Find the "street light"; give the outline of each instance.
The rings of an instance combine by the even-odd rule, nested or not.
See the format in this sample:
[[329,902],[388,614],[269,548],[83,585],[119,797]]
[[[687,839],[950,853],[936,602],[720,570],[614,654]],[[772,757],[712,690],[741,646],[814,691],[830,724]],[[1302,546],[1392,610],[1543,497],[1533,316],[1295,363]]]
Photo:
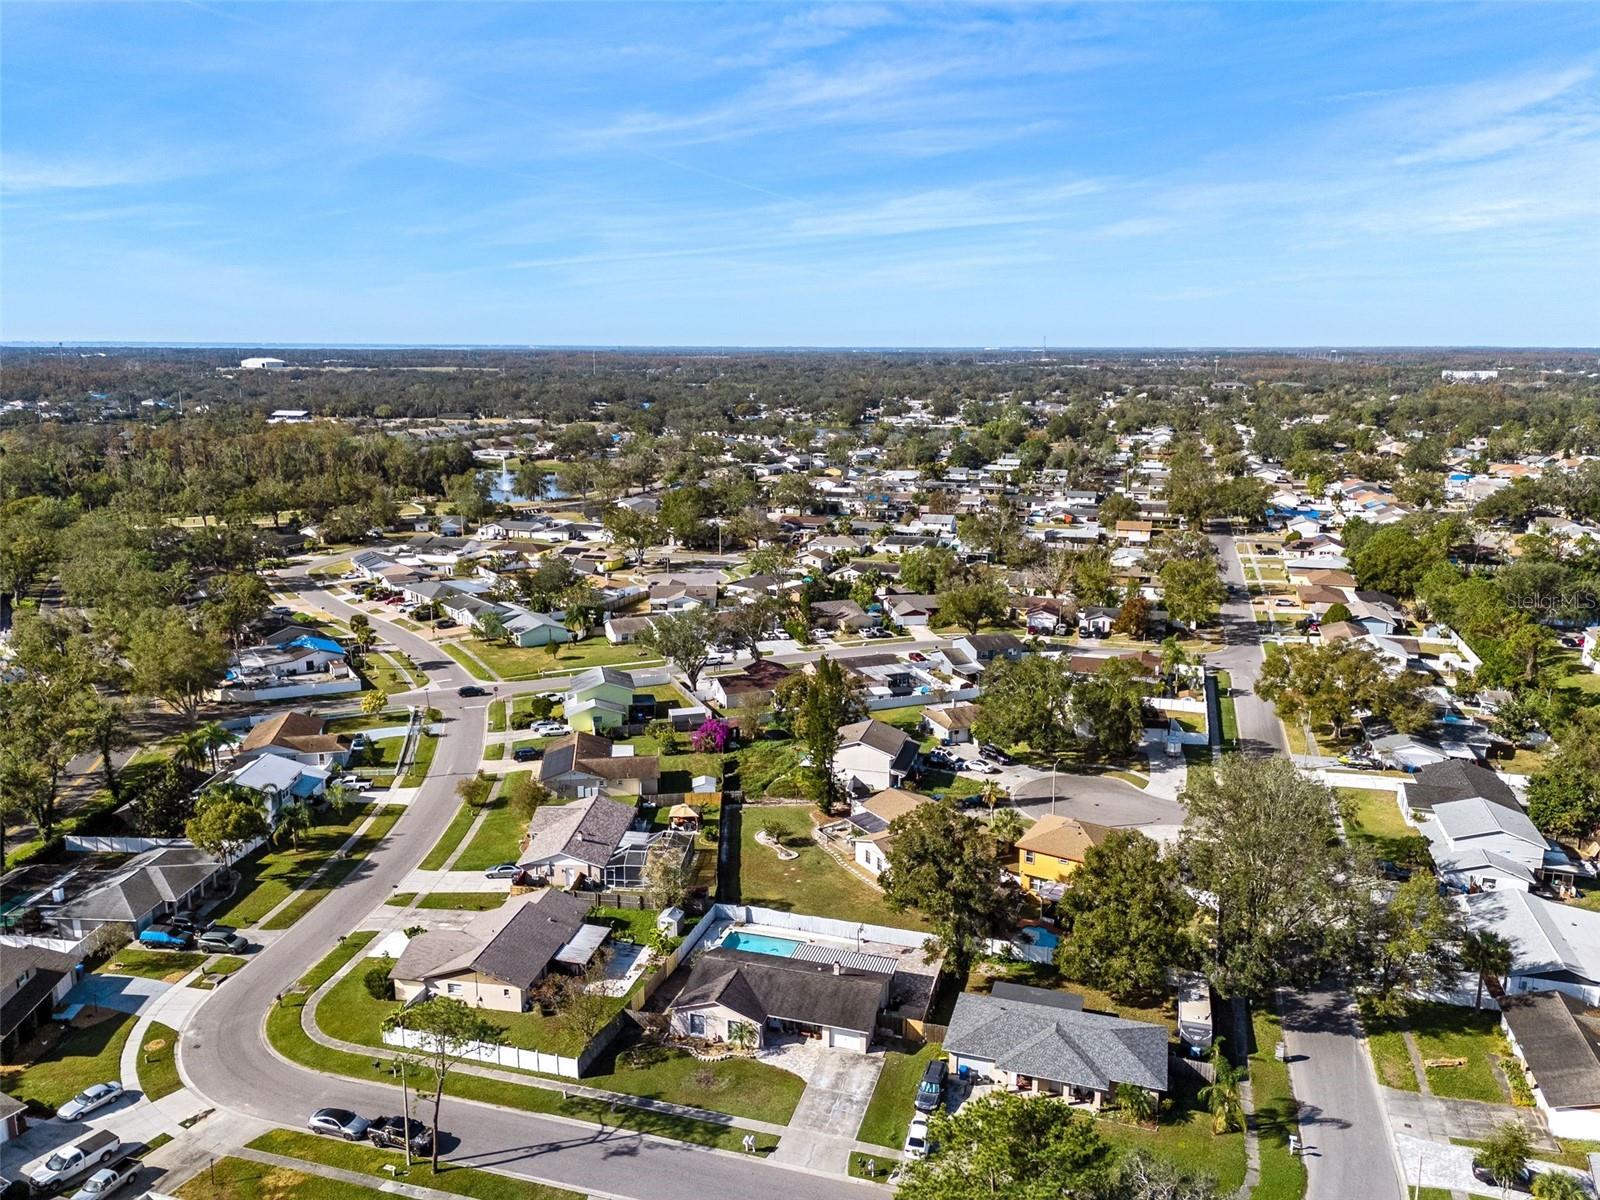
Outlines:
[[1065,755],[1058,755],[1052,760],[1051,775],[1051,815],[1055,815],[1056,811],[1056,795],[1057,771],[1059,763]]

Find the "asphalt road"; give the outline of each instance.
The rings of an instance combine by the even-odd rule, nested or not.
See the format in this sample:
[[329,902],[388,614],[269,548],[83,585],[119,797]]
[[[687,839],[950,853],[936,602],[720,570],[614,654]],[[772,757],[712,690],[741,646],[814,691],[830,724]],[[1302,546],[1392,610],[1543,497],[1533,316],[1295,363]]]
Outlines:
[[[1286,735],[1274,706],[1256,697],[1251,689],[1259,677],[1264,658],[1258,626],[1254,618],[1246,586],[1246,579],[1232,536],[1214,535],[1212,539],[1222,562],[1224,580],[1230,586],[1230,594],[1222,606],[1220,617],[1225,641],[1224,649],[1207,655],[1208,664],[1228,671],[1233,687],[1241,750],[1248,753],[1289,753]],[[1235,587],[1241,589],[1236,595],[1231,590]]]
[[[427,642],[393,626],[380,626],[388,638],[417,661],[432,663],[431,703],[443,712],[446,729],[427,780],[392,831],[355,872],[295,926],[294,932],[258,952],[252,964],[210,995],[194,1017],[181,1042],[179,1066],[186,1085],[219,1108],[297,1128],[316,1107],[332,1105],[373,1113],[397,1111],[399,1097],[395,1087],[323,1075],[280,1059],[266,1044],[263,1025],[275,997],[316,963],[420,862],[454,815],[456,778],[472,772],[481,757],[484,698],[461,701],[455,688],[476,681]],[[768,1194],[801,1200],[837,1200],[863,1197],[871,1186],[675,1142],[497,1108],[446,1096],[440,1124],[461,1141],[449,1158],[589,1193],[638,1200],[700,1200]],[[346,619],[355,612],[320,590],[313,595],[319,608]],[[304,566],[282,581],[287,588],[304,583]]]
[[1061,774],[1056,777],[1054,786],[1055,802],[1051,801],[1052,783],[1049,775],[1017,784],[1011,791],[1012,800],[1023,814],[1034,819],[1053,811],[1060,815],[1113,827],[1181,826],[1187,812],[1181,804],[1146,792],[1118,779],[1091,775]]
[[1359,1039],[1352,998],[1343,990],[1333,987],[1283,996],[1283,1028],[1293,1092],[1301,1102],[1300,1125],[1308,1174],[1307,1200],[1404,1200],[1405,1193],[1394,1152],[1391,1134],[1372,1070]]

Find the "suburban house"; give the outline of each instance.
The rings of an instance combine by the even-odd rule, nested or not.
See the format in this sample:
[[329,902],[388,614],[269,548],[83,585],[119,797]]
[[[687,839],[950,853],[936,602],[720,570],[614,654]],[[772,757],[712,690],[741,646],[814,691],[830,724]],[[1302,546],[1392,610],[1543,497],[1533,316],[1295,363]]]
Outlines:
[[810,619],[813,625],[820,628],[848,632],[857,632],[877,624],[878,616],[869,614],[853,599],[814,601],[809,608]]
[[71,990],[77,979],[77,962],[68,955],[36,945],[6,947],[4,968],[0,972],[0,1042],[8,1062],[14,1062],[19,1045],[32,1037]]
[[1468,891],[1513,887],[1529,890],[1543,883],[1571,887],[1578,868],[1558,844],[1545,838],[1519,808],[1513,809],[1477,796],[1436,805],[1420,826],[1442,880]]
[[1548,900],[1519,888],[1473,893],[1461,898],[1468,930],[1495,933],[1507,940],[1513,951],[1513,964],[1504,981],[1504,991],[1512,995],[1536,991],[1561,991],[1592,1007],[1600,1006],[1600,913]]
[[619,616],[611,613],[605,619],[604,630],[607,642],[614,645],[631,644],[654,623],[649,616]]
[[968,703],[951,703],[940,705],[930,705],[924,709],[921,727],[927,734],[938,738],[946,744],[973,742],[972,727],[982,712],[976,705]]
[[659,759],[654,755],[634,755],[632,745],[614,743],[608,738],[586,733],[572,733],[549,743],[540,762],[539,781],[546,787],[562,796],[583,797],[605,794],[623,794],[634,797],[654,795],[658,789]]
[[895,819],[923,804],[932,802],[932,798],[924,794],[891,787],[860,802],[838,827],[849,838],[855,862],[875,877],[887,869],[889,848],[892,841],[891,824]]
[[1119,520],[1114,527],[1117,540],[1136,545],[1145,545],[1151,541],[1154,527],[1152,521],[1140,520]]
[[305,712],[290,711],[260,722],[254,726],[239,744],[234,757],[234,765],[242,765],[264,755],[277,755],[305,765],[327,768],[346,765],[351,749],[349,739],[322,732],[326,724],[322,718]]
[[143,851],[125,863],[120,870],[98,881],[95,886],[44,914],[69,935],[78,939],[106,924],[129,924],[136,932],[173,914],[191,911],[222,888],[227,871],[222,861],[193,846],[174,846]]
[[262,754],[242,766],[236,767],[223,776],[223,782],[255,792],[259,795],[270,825],[276,826],[281,812],[288,805],[312,802],[324,794],[331,774],[328,768],[304,764],[298,760],[274,754]]
[[1584,1003],[1563,992],[1545,991],[1506,998],[1502,1005],[1502,1027],[1512,1049],[1523,1066],[1537,1106],[1541,1111],[1552,1134],[1562,1138],[1588,1140],[1600,1139],[1600,1019],[1592,1015]]
[[1168,1031],[1165,1026],[1082,1011],[1081,995],[1002,982],[995,982],[992,993],[961,993],[956,1002],[943,1045],[954,1071],[966,1069],[992,1082],[997,1089],[1058,1097],[1068,1102],[1098,1110],[1111,1098],[1118,1084],[1129,1084],[1159,1095],[1168,1088]]
[[238,650],[232,664],[211,693],[216,700],[245,703],[263,700],[355,692],[361,689],[361,680],[348,665],[344,648],[336,641],[321,634],[295,629],[283,633],[291,635],[280,639],[270,637],[257,645]]
[[970,675],[999,659],[1015,661],[1028,652],[1028,646],[1013,634],[1005,632],[961,636],[953,640],[944,655],[954,671]]
[[751,663],[741,670],[708,678],[701,682],[700,695],[725,710],[769,704],[778,688],[796,672],[793,668],[765,659]]
[[1522,812],[1522,807],[1512,789],[1499,774],[1475,763],[1452,759],[1425,765],[1404,783],[1404,806],[1416,819],[1426,815],[1440,805],[1463,799],[1480,798],[1518,812]]
[[901,729],[874,719],[866,719],[839,728],[840,740],[834,762],[834,774],[850,794],[868,794],[902,786],[908,777],[916,771],[920,761],[920,742]]
[[720,947],[703,952],[695,961],[685,985],[670,1008],[670,1027],[679,1035],[729,1042],[734,1025],[752,1026],[756,1046],[764,1045],[770,1031],[818,1039],[821,1045],[866,1053],[889,992],[895,965],[894,960],[874,955],[833,950],[801,943],[792,957]]
[[906,628],[911,628],[930,625],[938,608],[937,596],[905,593],[886,596],[883,602],[886,611],[895,623]]
[[567,805],[542,805],[530,819],[527,842],[518,859],[518,865],[530,875],[547,879],[560,887],[570,887],[582,880],[597,880],[603,878],[606,865],[612,860],[634,820],[635,810],[632,806],[597,795]]
[[502,603],[496,607],[508,640],[514,645],[524,648],[535,648],[555,644],[566,644],[576,640],[577,634],[562,622],[548,614],[531,610],[520,604]]
[[462,930],[434,929],[410,938],[390,973],[397,999],[407,1003],[420,997],[435,994],[457,998],[472,1006],[517,1013],[529,1009],[531,989],[552,969],[581,970],[610,932],[609,926],[585,924],[592,905],[589,898],[548,887],[530,895],[514,895],[498,908],[478,914]]
[[628,723],[633,703],[634,689],[632,676],[627,672],[611,667],[598,666],[587,669],[574,677],[563,702],[565,720],[572,730],[589,733],[615,728]]
[[1012,869],[1026,891],[1044,900],[1053,902],[1062,898],[1074,872],[1082,865],[1088,849],[1104,841],[1112,831],[1110,827],[1080,821],[1074,818],[1047,813],[1032,824],[1016,843],[1017,860]]

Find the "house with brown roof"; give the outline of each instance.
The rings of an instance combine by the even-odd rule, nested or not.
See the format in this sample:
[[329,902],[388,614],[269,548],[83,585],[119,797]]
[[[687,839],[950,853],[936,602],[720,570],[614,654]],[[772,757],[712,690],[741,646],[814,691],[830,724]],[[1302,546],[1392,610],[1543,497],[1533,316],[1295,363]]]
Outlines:
[[1089,849],[1103,842],[1112,831],[1110,827],[1048,813],[1034,823],[1016,843],[1017,859],[1012,868],[1025,890],[1047,901],[1059,900],[1069,885],[1072,876],[1081,866]]
[[708,700],[725,710],[769,703],[777,689],[795,673],[794,669],[768,659],[762,659],[751,663],[741,670],[709,678],[701,683],[700,693]]
[[389,973],[398,999],[407,1003],[424,995],[444,995],[477,1007],[510,1012],[527,1011],[534,986],[552,970],[580,971],[604,942],[610,926],[585,923],[592,905],[589,897],[549,888],[530,894],[512,896],[498,908],[477,915],[462,930],[433,929],[411,938]]
[[565,805],[542,805],[530,820],[525,846],[518,858],[518,866],[529,875],[548,880],[561,887],[570,887],[583,880],[604,880],[606,866],[616,857],[635,818],[634,807],[597,794]]
[[924,731],[946,743],[964,743],[973,741],[972,729],[982,710],[975,704],[959,702],[940,705],[929,705],[923,711],[921,726]]
[[891,827],[893,820],[933,801],[931,796],[899,788],[890,788],[876,794],[859,803],[840,826],[848,826],[853,856],[857,864],[874,876],[880,875],[888,866],[888,855],[893,838]]
[[549,744],[540,763],[539,782],[559,795],[573,797],[619,794],[634,797],[654,795],[659,788],[659,758],[654,755],[634,755],[632,747],[595,734],[574,732]]
[[347,764],[351,750],[350,738],[324,733],[325,723],[322,718],[305,712],[289,711],[260,722],[253,727],[239,745],[235,757],[235,764],[241,766],[265,754],[278,755],[307,765],[325,767]]
[[1116,523],[1115,534],[1118,540],[1131,544],[1142,545],[1151,542],[1154,528],[1153,522],[1148,520],[1123,520]]
[[840,742],[834,759],[834,773],[849,794],[866,794],[899,787],[917,770],[920,762],[920,743],[903,730],[874,719],[866,719],[839,728]]

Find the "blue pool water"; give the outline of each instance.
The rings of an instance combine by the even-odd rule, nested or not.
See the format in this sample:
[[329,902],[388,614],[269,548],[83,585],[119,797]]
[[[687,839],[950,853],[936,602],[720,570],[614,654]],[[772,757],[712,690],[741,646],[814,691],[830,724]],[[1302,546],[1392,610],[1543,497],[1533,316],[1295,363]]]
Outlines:
[[1036,926],[1024,926],[1019,931],[1020,939],[1026,943],[1054,950],[1059,944],[1059,936],[1049,930]]
[[725,948],[765,954],[782,957],[792,957],[799,943],[793,940],[758,934],[735,931],[727,933],[720,944]]

